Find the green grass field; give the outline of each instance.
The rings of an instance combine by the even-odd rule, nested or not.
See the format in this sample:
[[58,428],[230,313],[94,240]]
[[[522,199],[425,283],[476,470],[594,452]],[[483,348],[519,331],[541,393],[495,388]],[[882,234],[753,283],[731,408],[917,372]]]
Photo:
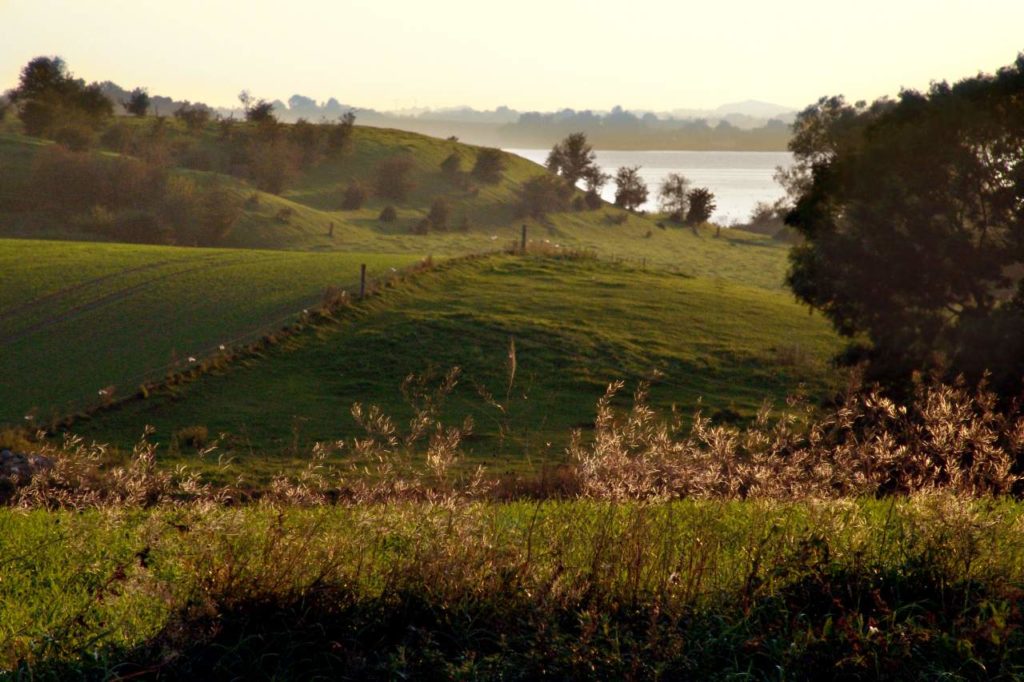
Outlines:
[[381,276],[415,261],[410,255],[342,253],[331,254],[162,247],[27,240],[0,240],[0,322],[5,330],[0,340],[0,376],[4,376],[4,390],[0,395],[0,422],[21,423],[29,413],[44,422],[54,413],[97,401],[98,391],[113,385],[118,393],[134,391],[140,383],[188,365],[188,356],[202,358],[217,353],[219,344],[229,344],[294,320],[297,313],[320,302],[327,287],[358,288],[360,263],[366,263],[371,276]]
[[[596,261],[504,256],[444,264],[409,280],[350,312],[341,323],[310,331],[223,373],[209,375],[169,393],[135,400],[72,427],[89,438],[128,444],[149,424],[158,427],[154,438],[166,444],[175,430],[202,424],[211,434],[228,433],[225,448],[248,456],[253,451],[301,454],[312,441],[337,439],[357,433],[348,409],[352,403],[379,404],[403,424],[411,415],[399,388],[409,373],[438,378],[454,366],[464,373],[445,410],[452,421],[471,415],[477,425],[469,450],[491,461],[498,454],[508,464],[520,463],[524,454],[534,458],[559,457],[572,428],[591,424],[595,402],[610,381],[654,379],[654,403],[662,408],[676,404],[687,415],[701,406],[711,415],[727,409],[749,419],[766,398],[779,401],[797,390],[820,398],[833,383],[827,362],[839,342],[822,317],[809,316],[783,293]],[[516,370],[512,388],[508,389],[509,342],[515,343]],[[493,395],[503,411],[481,397],[484,392]]]

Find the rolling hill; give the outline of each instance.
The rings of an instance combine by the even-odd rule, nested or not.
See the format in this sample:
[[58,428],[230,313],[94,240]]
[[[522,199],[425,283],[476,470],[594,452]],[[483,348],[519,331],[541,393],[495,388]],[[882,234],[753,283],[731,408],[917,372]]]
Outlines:
[[[557,450],[572,427],[588,424],[596,398],[613,379],[658,378],[654,396],[660,405],[696,409],[698,399],[721,418],[750,418],[765,397],[780,398],[801,386],[819,396],[831,385],[826,363],[838,342],[821,319],[807,316],[782,287],[786,247],[763,236],[708,227],[682,229],[607,205],[598,210],[551,213],[541,220],[520,218],[517,206],[523,182],[545,170],[527,160],[507,154],[500,182],[453,181],[440,171],[440,162],[455,151],[469,170],[479,148],[399,131],[356,126],[350,149],[343,156],[318,162],[294,178],[280,195],[259,191],[247,181],[210,170],[176,167],[166,172],[227,189],[245,207],[218,249],[103,243],[73,215],[31,208],[34,160],[50,143],[7,131],[0,135],[0,318],[4,326],[0,371],[12,388],[0,395],[0,422],[39,425],[97,403],[116,401],[119,407],[75,423],[75,431],[127,445],[150,423],[165,443],[174,431],[198,424],[228,435],[230,448],[274,452],[353,433],[347,410],[353,401],[376,404],[405,417],[399,386],[407,375],[462,367],[464,380],[452,403],[456,414],[478,420],[473,450],[487,455]],[[318,304],[327,288],[352,288],[363,262],[374,276],[414,263],[426,256],[454,260],[348,312],[342,322],[290,339],[220,376],[207,375],[172,392],[124,402],[141,384],[193,366],[297,319],[302,309]],[[398,155],[410,159],[412,188],[401,202],[373,196],[358,210],[341,209],[345,189],[354,182],[370,187],[379,163]],[[219,167],[220,144],[212,124],[196,137],[173,120],[161,124],[170,144]],[[414,235],[413,230],[439,196],[449,202],[453,229]],[[532,253],[551,257],[457,259],[468,254],[494,253],[516,240],[526,224]],[[503,382],[510,341],[517,350],[518,374],[511,392]],[[153,121],[128,120],[114,124],[138,133],[156,129]],[[506,396],[505,415],[481,396],[489,393]],[[384,224],[377,217],[390,204],[399,220]],[[109,150],[92,153],[98,158],[120,158]]]
[[[198,426],[225,436],[222,445],[229,453],[302,455],[313,441],[330,441],[360,433],[348,411],[353,402],[379,405],[401,425],[412,415],[400,388],[408,375],[419,375],[432,385],[454,366],[462,371],[459,385],[448,400],[445,414],[453,424],[470,415],[476,424],[469,448],[485,462],[501,456],[508,466],[527,457],[559,457],[571,431],[592,423],[594,404],[612,380],[653,381],[653,403],[668,410],[674,404],[687,416],[699,408],[718,419],[751,418],[766,399],[780,400],[797,391],[818,399],[834,386],[827,360],[839,343],[822,317],[808,316],[784,295],[752,287],[650,271],[589,259],[495,256],[443,263],[350,310],[340,321],[320,325],[228,368],[129,401],[73,425],[74,432],[127,446],[147,424],[156,427],[155,439],[167,445],[177,430]],[[509,351],[516,357],[514,377],[509,387]]]

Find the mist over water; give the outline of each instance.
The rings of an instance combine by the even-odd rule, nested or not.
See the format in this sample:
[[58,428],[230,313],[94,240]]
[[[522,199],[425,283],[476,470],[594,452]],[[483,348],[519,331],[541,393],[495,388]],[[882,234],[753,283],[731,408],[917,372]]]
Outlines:
[[[784,196],[784,189],[772,179],[778,166],[789,168],[793,163],[792,153],[788,152],[712,151],[599,151],[595,154],[603,172],[613,175],[620,166],[640,166],[640,174],[650,189],[649,201],[641,207],[647,211],[658,211],[657,189],[663,179],[670,173],[681,173],[695,186],[708,187],[716,196],[717,208],[712,220],[721,224],[746,221],[757,202],[772,202]],[[549,153],[548,149],[506,149],[508,151],[543,165]],[[611,180],[602,191],[602,197],[609,202],[614,200],[615,186]]]

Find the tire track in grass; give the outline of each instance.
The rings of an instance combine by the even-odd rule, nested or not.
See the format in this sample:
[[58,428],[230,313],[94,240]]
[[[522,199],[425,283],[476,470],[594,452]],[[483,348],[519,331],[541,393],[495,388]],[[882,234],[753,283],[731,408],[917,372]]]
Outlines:
[[112,279],[188,261],[203,262],[222,257],[223,254],[208,254],[197,258],[187,257],[175,259],[169,259],[125,269],[75,284],[43,295],[29,301],[5,310],[0,310],[0,323],[4,321],[38,306],[46,305],[73,294],[101,284]]
[[[231,259],[223,258],[219,262],[193,267],[164,274],[134,285],[117,290],[94,300],[72,307],[60,315],[48,318],[0,338],[0,347],[9,346],[33,334],[58,324],[70,321],[84,314],[125,299],[135,292],[167,278],[204,270],[210,270],[235,265],[269,261],[281,257],[277,254],[262,258],[256,258],[253,253]],[[221,256],[218,254],[205,260],[214,259]]]

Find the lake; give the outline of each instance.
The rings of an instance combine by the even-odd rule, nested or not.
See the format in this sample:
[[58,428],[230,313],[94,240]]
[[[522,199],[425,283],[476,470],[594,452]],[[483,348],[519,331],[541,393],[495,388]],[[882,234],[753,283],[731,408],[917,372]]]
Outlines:
[[[715,194],[717,209],[712,219],[721,224],[746,221],[757,202],[772,202],[785,195],[783,188],[774,181],[775,169],[780,166],[787,168],[794,163],[790,152],[684,151],[598,151],[596,160],[604,172],[613,176],[620,166],[640,166],[640,174],[650,189],[649,200],[642,208],[649,211],[658,210],[657,190],[662,180],[671,172],[681,173],[695,186],[707,187]],[[543,165],[549,153],[548,149],[508,149],[508,151]],[[614,201],[615,185],[611,180],[602,191],[602,197],[609,201]]]

